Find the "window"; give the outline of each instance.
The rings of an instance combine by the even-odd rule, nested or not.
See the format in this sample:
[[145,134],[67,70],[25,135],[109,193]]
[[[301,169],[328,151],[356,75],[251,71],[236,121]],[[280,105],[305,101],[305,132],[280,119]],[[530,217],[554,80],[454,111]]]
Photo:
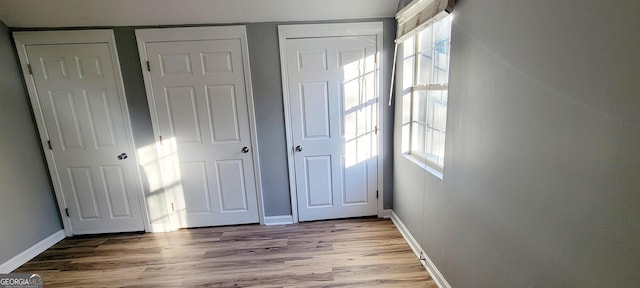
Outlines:
[[408,146],[403,149],[412,156],[424,162],[437,171],[442,172],[444,165],[447,106],[448,96],[451,16],[447,16],[430,24],[403,42],[403,90],[405,94],[403,104],[403,123],[408,123],[403,130],[404,138],[408,140]]

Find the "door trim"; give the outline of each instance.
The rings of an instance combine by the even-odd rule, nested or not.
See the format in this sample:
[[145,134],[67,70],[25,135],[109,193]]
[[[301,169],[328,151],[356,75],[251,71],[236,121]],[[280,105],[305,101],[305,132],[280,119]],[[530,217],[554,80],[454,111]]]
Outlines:
[[376,22],[339,23],[321,24],[311,24],[279,25],[278,28],[283,96],[286,136],[290,194],[293,223],[298,223],[297,191],[296,187],[292,129],[290,105],[290,98],[288,86],[288,75],[286,59],[286,40],[291,39],[310,38],[333,37],[362,36],[376,36],[376,42],[378,70],[378,93],[380,101],[378,115],[378,191],[379,191],[377,207],[377,213],[378,217],[383,217],[384,192],[383,183],[384,133],[382,126],[384,114],[384,105],[382,105],[383,77],[384,73],[383,56],[383,22]]
[[147,64],[148,56],[145,48],[147,42],[176,41],[217,40],[224,39],[240,39],[244,74],[244,78],[247,100],[249,119],[249,126],[252,149],[254,176],[258,205],[258,209],[259,221],[261,225],[265,225],[265,218],[261,176],[259,158],[259,151],[257,137],[254,100],[253,95],[246,28],[243,24],[236,26],[187,27],[175,28],[136,29],[135,31],[141,67],[144,79],[148,104],[151,113],[153,130],[155,139],[158,139],[160,130],[157,126],[158,121],[155,104],[150,73],[147,69]]
[[65,235],[72,236],[73,232],[70,220],[65,213],[66,204],[59,178],[58,172],[53,157],[53,152],[48,149],[48,133],[36,89],[34,78],[29,72],[29,64],[26,45],[102,43],[107,43],[112,57],[112,63],[114,70],[117,89],[120,99],[129,146],[135,175],[136,191],[140,201],[143,224],[146,232],[150,232],[150,223],[148,217],[146,200],[144,196],[141,174],[139,169],[137,149],[135,145],[130,117],[115,40],[113,31],[109,29],[94,30],[52,31],[39,31],[17,32],[13,33],[16,48],[34,116],[37,126],[43,151],[51,178]]

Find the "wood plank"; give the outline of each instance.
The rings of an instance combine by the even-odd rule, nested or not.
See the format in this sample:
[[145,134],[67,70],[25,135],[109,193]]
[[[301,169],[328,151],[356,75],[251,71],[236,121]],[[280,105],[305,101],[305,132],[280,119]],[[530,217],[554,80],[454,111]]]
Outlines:
[[42,273],[46,287],[205,287],[271,287],[275,288],[332,287],[437,287],[391,221],[377,218],[363,218],[310,222],[276,226],[245,225],[187,229],[165,233],[122,233],[82,236],[65,239],[18,269],[15,273]]

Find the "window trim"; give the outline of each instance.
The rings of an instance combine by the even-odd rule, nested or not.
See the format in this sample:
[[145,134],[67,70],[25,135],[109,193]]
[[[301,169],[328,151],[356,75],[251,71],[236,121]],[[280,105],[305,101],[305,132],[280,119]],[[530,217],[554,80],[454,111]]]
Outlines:
[[405,152],[401,155],[406,159],[413,163],[419,167],[425,170],[441,180],[443,180],[444,176],[444,171],[439,170],[426,163],[425,161],[412,155],[407,152]]
[[[408,140],[408,147],[407,151],[403,151],[403,156],[420,167],[424,169],[440,179],[443,179],[444,167],[444,158],[442,165],[435,161],[429,159],[428,155],[415,150],[413,145],[414,135],[414,127],[416,120],[414,117],[414,112],[416,92],[421,91],[449,91],[449,80],[445,83],[423,84],[417,84],[419,75],[420,67],[419,59],[420,51],[419,47],[420,43],[419,35],[421,31],[435,24],[439,21],[449,16],[450,13],[442,12],[417,27],[410,32],[402,36],[400,40],[404,45],[406,40],[413,38],[412,55],[403,55],[402,59],[413,58],[413,71],[411,77],[411,85],[408,87],[401,86],[403,91],[408,89],[410,94],[410,102],[408,111],[403,111],[403,113],[408,113],[409,128],[407,132],[408,136],[402,138]],[[424,144],[426,145],[426,134],[429,126],[425,124],[425,140]],[[446,116],[445,119],[445,130],[444,135],[445,139],[444,144],[446,147]],[[431,70],[434,69],[432,63]],[[402,66],[406,63],[403,61]],[[449,40],[449,48],[450,46],[450,38]]]
[[413,0],[398,12],[396,14],[398,25],[396,41],[397,43],[402,42],[427,26],[434,21],[436,22],[453,12],[457,0]]

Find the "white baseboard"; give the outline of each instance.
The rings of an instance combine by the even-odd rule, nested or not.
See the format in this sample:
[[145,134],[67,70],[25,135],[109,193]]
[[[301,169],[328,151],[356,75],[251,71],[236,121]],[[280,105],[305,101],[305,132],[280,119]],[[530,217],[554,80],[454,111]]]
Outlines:
[[11,272],[24,264],[60,241],[66,237],[63,229],[51,235],[27,249],[4,263],[0,264],[0,274],[7,274]]
[[383,213],[382,218],[386,219],[390,219],[392,215],[393,212],[392,209],[386,209],[382,211],[384,212]]
[[[420,246],[419,244],[401,220],[395,213],[396,212],[391,211],[391,218],[394,223],[409,245],[420,261],[432,278],[437,285],[441,288],[451,288],[451,287],[439,270]],[[424,257],[424,260],[420,259]]]
[[293,219],[292,215],[284,215],[280,216],[266,216],[264,219],[264,224],[268,226],[273,225],[280,225],[293,224]]

